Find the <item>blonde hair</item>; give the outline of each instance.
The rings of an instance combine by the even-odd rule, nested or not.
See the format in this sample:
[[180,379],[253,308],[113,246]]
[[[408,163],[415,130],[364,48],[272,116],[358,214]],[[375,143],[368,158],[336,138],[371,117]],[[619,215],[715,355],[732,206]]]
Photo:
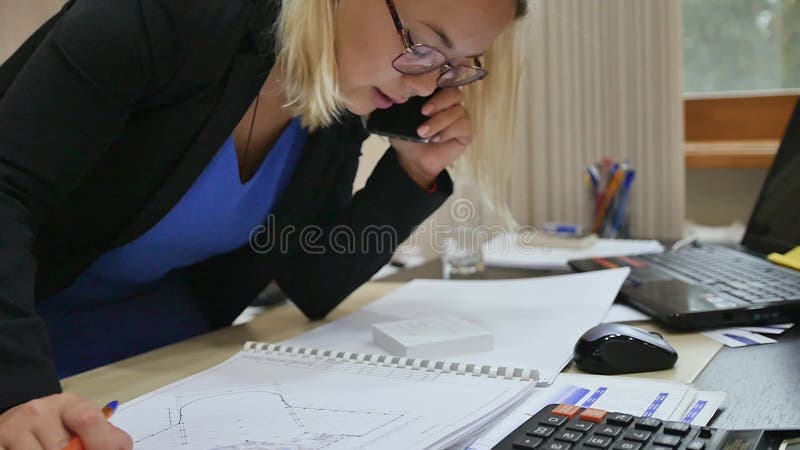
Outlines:
[[[486,193],[491,204],[505,211],[513,150],[516,144],[515,123],[523,56],[521,49],[520,20],[516,22],[501,34],[486,53],[483,62],[490,74],[487,78],[464,88],[465,106],[473,120],[475,132],[474,139],[456,168],[459,174],[462,167],[469,170]],[[336,0],[316,0],[308,1],[286,0],[282,6],[277,27],[277,61],[284,73],[284,86],[289,108],[295,116],[302,116],[303,125],[312,130],[332,124],[344,110],[344,103],[338,88],[338,71],[335,49],[335,20]],[[527,0],[517,0],[517,18],[524,16],[527,11]]]
[[302,125],[312,131],[332,124],[344,111],[344,103],[339,89],[335,45],[335,14],[336,2],[331,0],[313,0],[309,1],[285,0],[282,4],[276,28],[276,64],[281,68],[284,77],[283,84],[288,106],[293,116],[302,116]]
[[521,95],[520,83],[523,77],[525,55],[522,44],[524,40],[524,28],[521,19],[516,21],[497,38],[483,56],[483,65],[490,74],[484,80],[466,86],[463,90],[465,106],[473,122],[473,141],[456,165],[456,177],[460,176],[474,179],[486,195],[486,199],[508,221],[513,221],[507,208],[509,187],[514,151],[519,142],[517,137],[518,121],[517,113]]

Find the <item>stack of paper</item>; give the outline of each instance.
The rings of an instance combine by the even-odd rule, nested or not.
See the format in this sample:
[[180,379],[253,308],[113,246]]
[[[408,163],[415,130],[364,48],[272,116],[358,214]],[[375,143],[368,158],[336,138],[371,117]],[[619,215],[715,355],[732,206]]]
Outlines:
[[778,341],[764,335],[779,335],[783,333],[794,326],[793,322],[786,324],[780,324],[729,328],[710,330],[701,333],[729,347],[742,347],[775,343]]
[[549,404],[570,404],[585,408],[591,407],[609,411],[673,421],[679,421],[695,425],[707,425],[726,397],[726,393],[713,391],[699,391],[692,386],[677,382],[614,376],[605,376],[562,374],[551,387],[539,389],[523,402],[513,408],[476,435],[451,448],[453,450],[467,449],[472,450],[490,449],[534,414]]
[[599,239],[593,246],[577,249],[551,247],[544,245],[526,245],[512,233],[489,241],[483,246],[484,258],[486,265],[535,269],[569,269],[568,261],[579,259],[657,253],[663,252],[664,248],[658,241],[650,240],[631,240]]

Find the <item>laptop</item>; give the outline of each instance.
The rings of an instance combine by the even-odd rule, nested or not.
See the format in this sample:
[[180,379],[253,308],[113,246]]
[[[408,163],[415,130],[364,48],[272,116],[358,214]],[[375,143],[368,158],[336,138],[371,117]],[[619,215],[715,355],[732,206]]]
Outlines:
[[625,266],[631,267],[631,274],[621,290],[621,299],[672,328],[690,330],[751,324],[782,323],[800,319],[800,272],[769,262],[765,256],[773,252],[785,253],[800,244],[800,102],[798,102],[749,220],[743,240],[739,245],[730,246],[695,243],[658,254],[610,258],[598,258],[570,261],[570,266],[579,272]]

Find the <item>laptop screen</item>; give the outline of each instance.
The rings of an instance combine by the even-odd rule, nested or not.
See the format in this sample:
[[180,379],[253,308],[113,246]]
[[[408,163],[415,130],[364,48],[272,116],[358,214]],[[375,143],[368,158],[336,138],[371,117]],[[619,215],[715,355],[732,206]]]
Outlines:
[[788,251],[800,244],[800,102],[798,102],[786,131],[780,148],[765,181],[749,222],[742,244],[747,248],[763,254]]

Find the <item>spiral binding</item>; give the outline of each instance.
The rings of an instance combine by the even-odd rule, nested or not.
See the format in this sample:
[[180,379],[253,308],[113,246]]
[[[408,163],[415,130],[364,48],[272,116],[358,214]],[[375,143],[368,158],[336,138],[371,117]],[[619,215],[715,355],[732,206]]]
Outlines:
[[418,370],[441,373],[454,373],[460,375],[468,375],[492,378],[500,378],[523,381],[539,381],[539,372],[534,369],[525,369],[463,363],[439,361],[417,358],[391,356],[323,350],[287,345],[281,345],[249,341],[244,344],[244,351],[273,353],[294,355],[339,361],[354,362],[377,366]]

